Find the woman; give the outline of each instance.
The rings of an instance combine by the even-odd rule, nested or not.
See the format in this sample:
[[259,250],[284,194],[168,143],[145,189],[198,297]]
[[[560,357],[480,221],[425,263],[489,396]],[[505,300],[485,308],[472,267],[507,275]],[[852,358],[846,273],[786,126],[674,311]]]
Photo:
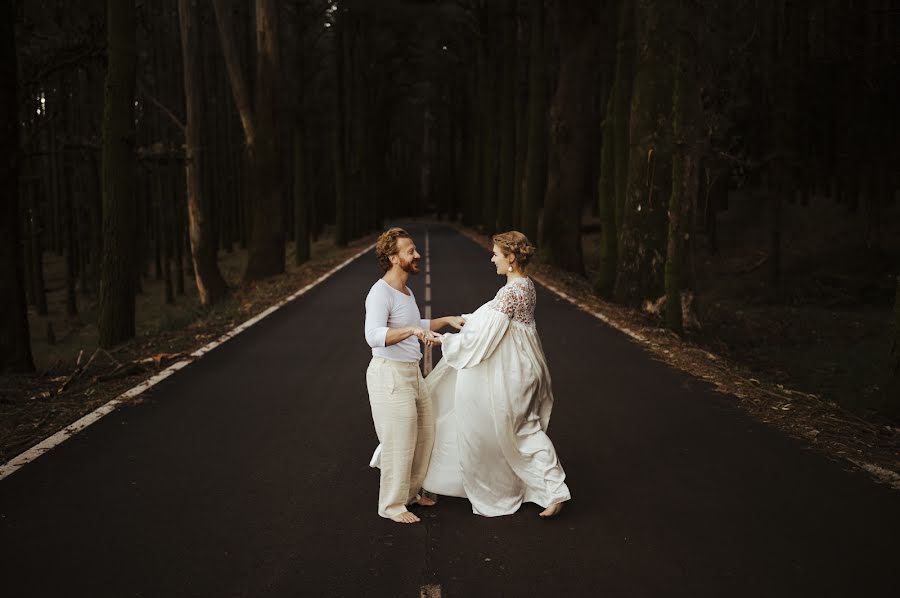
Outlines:
[[549,372],[534,320],[535,285],[523,272],[535,250],[523,233],[512,231],[494,236],[492,262],[507,281],[494,298],[464,318],[465,325],[459,334],[446,334],[441,337],[443,359],[426,379],[436,416],[435,442],[429,469],[423,487],[433,493],[469,498],[476,513],[487,517],[515,513],[523,502],[532,502],[544,507],[540,517],[551,517],[559,513],[563,502],[570,499],[564,473],[552,443],[546,433],[553,401]]

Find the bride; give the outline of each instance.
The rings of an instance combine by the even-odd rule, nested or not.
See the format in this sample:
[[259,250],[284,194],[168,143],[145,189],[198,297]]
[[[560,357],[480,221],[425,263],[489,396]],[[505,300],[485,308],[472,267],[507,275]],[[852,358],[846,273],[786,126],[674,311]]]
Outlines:
[[493,517],[515,513],[523,502],[533,502],[544,508],[540,517],[551,517],[559,513],[563,502],[570,499],[564,473],[553,445],[546,433],[553,401],[549,372],[534,320],[536,296],[534,284],[523,272],[535,249],[524,234],[512,231],[494,236],[492,263],[508,280],[492,299],[467,316],[461,333],[441,336],[443,359],[425,380],[433,401],[436,424],[434,449],[423,488],[434,493],[468,498],[476,514]]

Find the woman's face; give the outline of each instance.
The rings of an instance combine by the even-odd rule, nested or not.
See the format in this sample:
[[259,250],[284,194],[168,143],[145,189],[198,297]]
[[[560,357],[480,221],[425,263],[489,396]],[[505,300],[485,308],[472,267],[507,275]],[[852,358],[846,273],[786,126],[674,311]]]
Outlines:
[[493,254],[491,261],[496,265],[496,271],[498,275],[504,275],[508,274],[511,263],[507,256],[504,255],[502,249],[495,244],[493,247]]

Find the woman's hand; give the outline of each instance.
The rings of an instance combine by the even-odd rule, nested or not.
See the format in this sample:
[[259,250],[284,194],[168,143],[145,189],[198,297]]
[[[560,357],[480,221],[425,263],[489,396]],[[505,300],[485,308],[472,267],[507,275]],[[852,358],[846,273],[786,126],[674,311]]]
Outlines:
[[446,319],[448,325],[452,327],[457,330],[461,330],[465,323],[465,319],[459,316],[448,316]]

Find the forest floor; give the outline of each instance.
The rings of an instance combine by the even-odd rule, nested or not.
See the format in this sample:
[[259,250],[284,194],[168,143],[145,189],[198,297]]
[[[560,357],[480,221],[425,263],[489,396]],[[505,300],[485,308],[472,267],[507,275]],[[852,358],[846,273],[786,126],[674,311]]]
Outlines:
[[[718,391],[736,396],[744,409],[759,421],[772,425],[810,447],[869,472],[880,481],[900,490],[900,425],[876,411],[882,399],[878,382],[886,377],[890,342],[891,304],[867,306],[860,295],[873,291],[864,285],[845,284],[849,275],[818,272],[791,280],[776,299],[762,292],[748,294],[746,284],[759,288],[759,256],[738,264],[728,257],[703,263],[704,275],[716,275],[717,285],[700,286],[694,307],[702,327],[688,330],[683,338],[667,330],[658,314],[650,310],[630,309],[601,300],[592,292],[591,281],[599,261],[600,234],[588,233],[582,239],[587,276],[578,276],[541,263],[528,267],[536,280],[565,294],[579,306],[636,339],[658,359],[713,384]],[[831,277],[844,281],[840,304],[824,307],[803,302],[799,297],[824,293],[822,280]],[[474,230],[462,228],[463,233],[489,249],[489,240]],[[893,280],[888,279],[888,295]],[[727,280],[729,271],[735,280]]]
[[[354,241],[346,248],[336,248],[331,232],[327,231],[312,246],[311,260],[299,267],[293,264],[293,243],[287,245],[286,274],[250,285],[240,285],[240,279],[246,260],[246,251],[219,252],[220,269],[233,291],[226,300],[210,309],[200,307],[192,274],[185,272],[185,295],[177,296],[174,306],[164,303],[164,282],[152,276],[142,278],[142,289],[136,300],[136,338],[109,351],[98,350],[97,297],[78,296],[79,315],[73,319],[65,316],[64,259],[52,253],[45,254],[45,280],[48,303],[48,316],[38,316],[31,307],[29,317],[36,373],[30,375],[4,376],[0,382],[0,463],[5,462],[170,365],[315,280],[374,241],[372,236]],[[48,326],[52,327],[54,339],[49,339]]]

